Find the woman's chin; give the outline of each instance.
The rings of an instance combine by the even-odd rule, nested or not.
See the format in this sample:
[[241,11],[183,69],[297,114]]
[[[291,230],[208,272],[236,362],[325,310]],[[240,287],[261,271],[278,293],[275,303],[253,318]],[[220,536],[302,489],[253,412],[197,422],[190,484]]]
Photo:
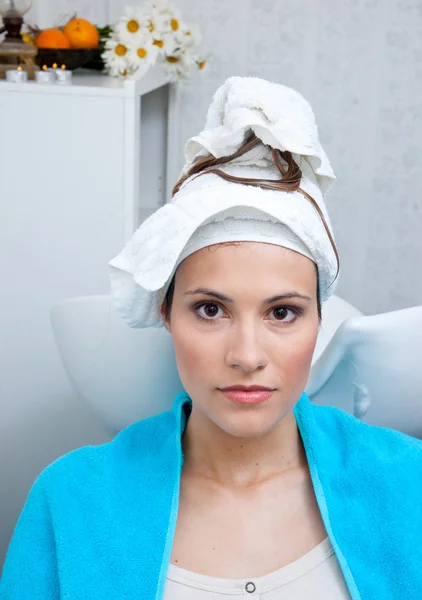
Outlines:
[[214,422],[226,433],[235,437],[248,438],[259,437],[271,430],[280,422],[281,418],[279,415],[275,416],[272,410],[261,410],[259,411],[251,410],[247,413],[239,414],[230,416],[226,415],[220,415]]

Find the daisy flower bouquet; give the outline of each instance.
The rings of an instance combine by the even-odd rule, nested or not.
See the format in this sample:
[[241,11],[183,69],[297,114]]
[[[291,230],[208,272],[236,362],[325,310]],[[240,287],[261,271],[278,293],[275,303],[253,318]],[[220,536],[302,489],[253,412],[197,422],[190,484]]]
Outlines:
[[106,70],[111,76],[138,79],[144,76],[149,69],[159,62],[164,64],[169,82],[187,78],[193,69],[203,70],[207,62],[205,58],[197,54],[197,48],[200,42],[200,34],[197,28],[184,22],[178,10],[165,0],[154,0],[139,7],[127,7],[118,22],[112,27],[104,43],[104,51],[102,55]]

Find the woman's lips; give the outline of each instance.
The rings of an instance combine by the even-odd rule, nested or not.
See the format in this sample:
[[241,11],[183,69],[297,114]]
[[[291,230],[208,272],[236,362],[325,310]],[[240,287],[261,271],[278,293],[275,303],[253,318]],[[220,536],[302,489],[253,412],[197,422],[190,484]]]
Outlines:
[[245,404],[256,404],[261,403],[268,399],[272,394],[274,390],[256,390],[252,391],[236,390],[219,390],[228,398],[233,401],[238,403]]

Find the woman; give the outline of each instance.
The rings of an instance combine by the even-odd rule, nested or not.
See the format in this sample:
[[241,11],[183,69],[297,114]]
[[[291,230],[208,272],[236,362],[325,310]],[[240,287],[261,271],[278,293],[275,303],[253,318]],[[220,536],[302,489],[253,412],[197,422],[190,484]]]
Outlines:
[[210,107],[205,130],[186,144],[186,164],[171,201],[144,222],[121,253],[110,263],[112,287],[119,313],[131,327],[165,326],[172,336],[179,373],[185,391],[175,397],[171,410],[127,427],[111,443],[72,451],[45,469],[33,486],[11,541],[0,587],[1,600],[70,599],[211,600],[215,598],[301,599],[406,600],[422,598],[421,510],[422,442],[394,431],[364,424],[347,413],[333,408],[312,406],[304,392],[321,319],[321,305],[333,292],[340,265],[323,196],[335,178],[318,138],[312,110],[303,98],[291,89],[258,79],[232,77],[217,92]]

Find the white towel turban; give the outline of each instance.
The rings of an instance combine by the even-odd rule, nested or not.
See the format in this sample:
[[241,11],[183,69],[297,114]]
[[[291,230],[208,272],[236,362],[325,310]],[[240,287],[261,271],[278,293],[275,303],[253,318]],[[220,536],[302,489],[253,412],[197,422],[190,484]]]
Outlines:
[[[215,174],[207,173],[186,180],[171,200],[144,221],[121,252],[109,264],[112,293],[117,311],[129,326],[137,328],[163,326],[160,308],[177,267],[184,258],[203,247],[227,241],[261,241],[280,245],[294,250],[313,260],[318,267],[321,302],[327,300],[336,288],[337,259],[321,218],[313,204],[298,191],[278,191],[227,181]],[[327,156],[320,144],[314,114],[308,102],[295,90],[282,85],[251,77],[230,77],[217,91],[209,108],[205,129],[198,135],[189,139],[185,147],[186,163],[180,175],[185,175],[196,159],[212,155],[217,158],[234,154],[252,131],[262,141],[260,145],[219,168],[228,174],[245,178],[280,179],[280,173],[274,163],[271,150],[289,151],[302,171],[300,187],[316,201],[334,238],[323,196],[331,187],[336,179]]]

